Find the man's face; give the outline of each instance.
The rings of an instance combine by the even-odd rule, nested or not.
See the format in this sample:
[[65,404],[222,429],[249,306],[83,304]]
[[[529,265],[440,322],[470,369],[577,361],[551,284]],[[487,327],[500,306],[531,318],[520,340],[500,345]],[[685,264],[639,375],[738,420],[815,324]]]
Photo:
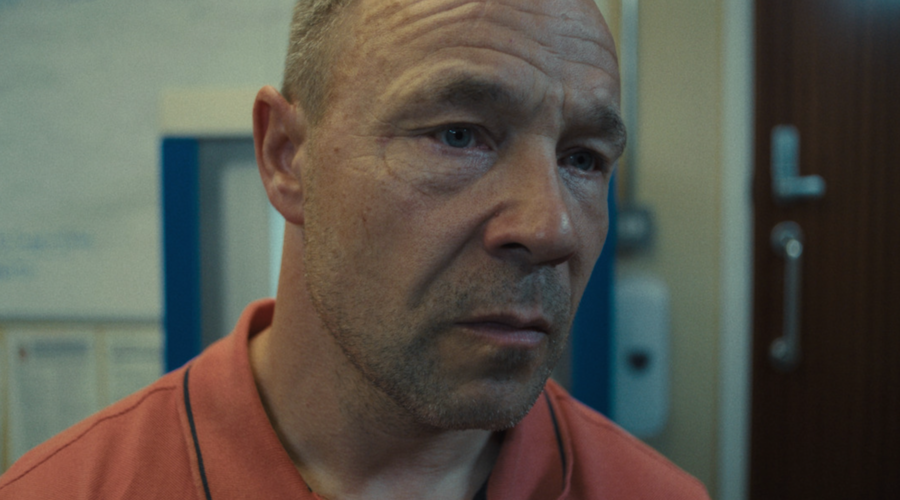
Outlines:
[[324,118],[312,131],[308,159],[301,172],[304,185],[304,257],[307,285],[319,316],[352,364],[371,382],[423,424],[444,428],[502,429],[513,425],[529,411],[562,351],[579,301],[608,230],[607,195],[612,168],[622,149],[625,135],[617,116],[618,74],[612,41],[593,3],[576,0],[526,1],[359,1],[338,27],[339,48]]

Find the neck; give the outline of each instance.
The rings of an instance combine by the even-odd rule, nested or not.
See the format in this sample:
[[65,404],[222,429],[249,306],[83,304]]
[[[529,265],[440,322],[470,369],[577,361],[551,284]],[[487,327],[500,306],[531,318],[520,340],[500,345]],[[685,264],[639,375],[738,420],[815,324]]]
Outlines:
[[[407,498],[470,499],[487,479],[500,448],[498,436],[486,430],[455,430],[437,429],[421,423],[368,381],[347,359],[320,322],[302,284],[286,295],[279,288],[279,297],[292,297],[291,301],[277,301],[272,326],[253,338],[250,345],[250,361],[266,412],[287,452],[310,488],[322,497],[331,499],[378,498],[402,499]],[[283,275],[280,283],[302,283],[297,276],[287,279]]]

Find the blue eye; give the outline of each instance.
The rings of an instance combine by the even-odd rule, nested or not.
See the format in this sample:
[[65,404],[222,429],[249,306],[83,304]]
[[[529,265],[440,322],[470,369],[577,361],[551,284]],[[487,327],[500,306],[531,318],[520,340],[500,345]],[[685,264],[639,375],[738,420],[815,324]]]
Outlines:
[[568,155],[563,158],[563,165],[583,171],[591,171],[597,169],[594,155],[588,152],[579,152]]
[[452,127],[441,132],[441,140],[447,145],[454,148],[465,148],[471,146],[474,139],[473,129],[465,127]]

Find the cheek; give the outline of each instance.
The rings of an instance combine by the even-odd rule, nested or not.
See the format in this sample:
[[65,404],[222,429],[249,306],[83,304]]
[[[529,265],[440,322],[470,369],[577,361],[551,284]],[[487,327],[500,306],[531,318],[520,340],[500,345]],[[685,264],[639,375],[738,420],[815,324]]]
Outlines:
[[380,165],[384,161],[378,146],[372,147],[372,142],[360,136],[348,133],[337,135],[333,134],[316,137],[311,165],[304,178],[306,202],[308,214],[316,223],[318,234],[327,233],[330,239],[343,246],[342,252],[357,252],[356,247],[366,247],[373,236],[373,229],[380,226],[379,210],[393,205],[384,191]]
[[373,217],[369,221],[371,233],[390,237],[392,246],[402,245],[401,252],[414,253],[413,258],[458,244],[478,221],[487,200],[480,181],[490,169],[495,160],[493,153],[478,151],[447,151],[446,146],[436,144],[428,137],[395,138],[386,145],[382,156],[378,161],[369,185],[374,206],[371,211]]
[[599,255],[603,248],[607,239],[610,225],[609,216],[609,209],[608,207],[606,194],[604,191],[602,202],[591,216],[594,227],[592,234],[596,235],[593,241],[594,253],[596,259]]
[[398,138],[387,145],[385,152],[385,165],[387,173],[416,192],[428,197],[438,197],[458,193],[476,182],[488,172],[496,161],[496,155],[493,151],[472,149],[454,149],[442,144],[431,136],[423,136]]
[[441,247],[440,231],[444,228],[433,218],[435,207],[407,185],[371,166],[365,169],[336,166],[334,175],[322,176],[323,185],[311,201],[316,215],[308,219],[316,235],[326,242],[327,251],[333,255],[329,258],[340,265],[336,271],[355,283],[378,283],[387,291],[407,288],[407,283],[432,257],[428,255],[436,247]]
[[581,262],[576,263],[573,270],[578,274],[574,278],[581,287],[586,286],[594,265],[599,257],[606,242],[609,230],[609,213],[607,197],[608,189],[608,184],[604,183],[591,192],[582,192],[580,196],[576,196],[579,205],[576,222],[581,247],[579,253]]

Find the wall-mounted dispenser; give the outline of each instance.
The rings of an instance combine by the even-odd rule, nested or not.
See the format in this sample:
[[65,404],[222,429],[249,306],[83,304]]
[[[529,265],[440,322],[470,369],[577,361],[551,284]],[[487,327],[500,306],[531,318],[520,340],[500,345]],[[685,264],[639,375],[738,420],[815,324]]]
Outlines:
[[614,303],[615,325],[613,340],[613,351],[615,358],[613,378],[612,419],[628,431],[639,438],[649,438],[661,433],[664,429],[668,418],[670,402],[670,389],[669,294],[666,285],[655,277],[637,275],[633,276],[617,276]]

